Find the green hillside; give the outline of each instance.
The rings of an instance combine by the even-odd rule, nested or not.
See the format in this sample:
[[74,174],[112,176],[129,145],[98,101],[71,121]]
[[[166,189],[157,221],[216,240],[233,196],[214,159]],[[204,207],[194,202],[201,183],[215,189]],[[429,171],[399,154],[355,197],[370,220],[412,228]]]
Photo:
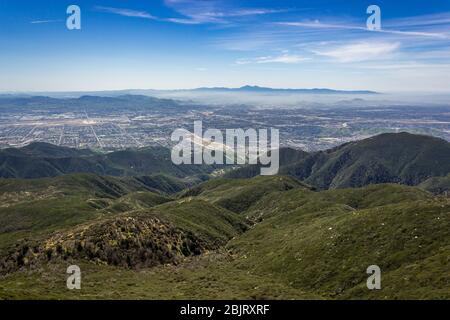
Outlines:
[[[281,167],[287,166],[298,162],[309,157],[309,155],[307,152],[290,148],[280,148],[279,153],[280,163]],[[239,167],[234,170],[229,171],[224,174],[224,178],[233,178],[237,179],[242,178],[251,178],[260,175],[262,165],[261,167],[260,163],[255,165],[248,165]]]
[[19,269],[47,263],[51,261],[63,261],[67,260],[93,262],[101,264],[134,268],[151,267],[159,264],[176,263],[181,259],[193,255],[198,255],[207,250],[213,250],[225,245],[228,240],[246,230],[246,225],[241,217],[234,213],[208,203],[197,201],[189,201],[175,202],[149,209],[131,211],[125,214],[116,215],[83,223],[73,228],[56,232],[44,239],[27,240],[17,244],[4,254],[0,262],[2,273],[12,272]]
[[[262,221],[245,234],[229,243],[228,247],[240,257],[236,265],[256,273],[276,275],[280,280],[296,288],[315,293],[327,298],[375,298],[379,299],[414,298],[450,298],[450,275],[447,270],[450,254],[450,240],[448,231],[450,227],[450,201],[436,198],[417,189],[395,185],[378,185],[361,189],[330,190],[318,193],[296,189],[280,194],[272,194],[253,207],[250,214],[258,216]],[[366,269],[371,264],[378,264],[387,277],[380,292],[371,292],[365,287]]]
[[[333,149],[308,154],[301,152],[296,153],[288,149],[280,149],[280,174],[293,176],[318,189],[361,187],[366,185],[384,183],[399,183],[409,185],[417,185],[431,177],[440,176],[445,176],[450,173],[450,143],[444,140],[428,136],[416,135],[405,133],[389,133],[372,137],[364,140],[348,143]],[[259,175],[259,166],[248,166],[231,171],[226,176],[232,178],[247,178]]]
[[284,191],[296,188],[310,188],[294,178],[281,176],[274,177],[268,176],[260,176],[250,179],[215,179],[196,186],[179,195],[182,197],[194,197],[206,200],[219,205],[234,212],[240,213],[246,210],[263,197],[273,192],[280,191]]
[[118,213],[130,211],[138,209],[142,209],[149,208],[171,201],[173,199],[152,192],[144,191],[137,191],[125,195],[117,199],[110,205],[103,210],[110,213]]
[[[305,152],[288,148],[280,149],[280,174],[293,176],[318,189],[358,187],[372,184],[387,183],[399,183],[409,185],[416,185],[432,177],[441,177],[450,173],[450,143],[441,139],[406,133],[390,133],[376,136],[360,141],[353,142],[328,150],[309,154]],[[9,178],[34,178],[51,177],[73,173],[92,173],[101,175],[124,176],[162,175],[184,179],[184,183],[196,183],[209,178],[219,166],[197,165],[174,165],[170,159],[170,150],[162,147],[152,147],[119,151],[103,154],[95,153],[88,150],[77,150],[40,143],[35,143],[20,149],[7,149],[0,151],[0,177]],[[225,171],[224,178],[250,178],[260,174],[260,165],[251,165]]]
[[[20,239],[35,235],[45,235],[52,231],[76,225],[83,222],[103,217],[112,213],[122,212],[159,204],[169,200],[164,194],[179,190],[180,184],[176,181],[172,186],[173,178],[167,178],[163,176],[130,178],[119,178],[93,175],[89,174],[76,174],[40,179],[0,179],[0,250]],[[144,196],[135,193],[137,192],[145,192]],[[157,183],[161,183],[159,191]]]
[[95,152],[87,149],[74,149],[66,147],[53,145],[53,144],[38,142],[34,142],[30,144],[21,148],[9,148],[1,150],[1,155],[4,156],[27,157],[38,158],[56,158],[73,157],[90,156],[95,155]]
[[[23,282],[36,280],[40,285],[29,294],[44,297],[81,297],[56,286],[64,277],[49,270],[63,270],[64,265],[76,262],[97,275],[88,276],[88,288],[82,292],[92,298],[125,298],[141,293],[141,297],[154,298],[322,298],[372,298],[376,299],[411,298],[450,298],[449,275],[447,270],[450,246],[448,234],[449,227],[450,201],[413,187],[397,185],[376,185],[358,189],[344,189],[315,192],[289,177],[256,177],[243,181],[224,179],[210,181],[185,193],[175,200],[144,192],[135,192],[113,199],[107,210],[122,203],[135,209],[123,212],[121,210],[80,223],[73,227],[63,227],[48,235],[26,240],[11,246],[1,259],[3,275],[0,281],[0,296],[14,298],[26,295],[28,291]],[[365,286],[366,268],[371,264],[379,264],[383,273],[383,290],[370,292]],[[271,185],[272,191],[263,191],[244,207],[232,205],[240,193],[248,197],[265,185]],[[109,277],[116,280],[107,287],[98,283]],[[205,290],[198,290],[190,281],[198,281],[206,286]],[[55,280],[44,284],[40,279],[44,276]],[[165,289],[168,283],[174,284],[170,289]],[[235,213],[224,208],[233,208]]]
[[[433,176],[444,176],[450,172],[450,144],[444,140],[426,136],[414,135],[407,133],[384,134],[360,141],[347,144],[336,149],[321,154],[312,168],[311,173],[304,181],[323,189],[328,188],[358,187],[370,184],[395,182],[410,185],[416,185]],[[296,168],[301,167],[300,163],[286,170],[294,175]]]
[[216,169],[212,166],[200,165],[184,165],[178,166],[173,164],[170,157],[170,150],[162,147],[150,147],[138,149],[132,149],[102,154],[86,150],[79,150],[56,146],[45,143],[34,143],[19,149],[10,149],[0,150],[0,177],[7,178],[23,178],[27,179],[34,178],[52,177],[72,173],[90,173],[102,175],[121,176],[131,176],[164,174],[180,178],[200,176],[210,173]]
[[[195,180],[175,178],[163,174],[115,177],[90,174],[74,174],[38,179],[0,179],[0,298],[101,299],[312,299],[450,299],[450,198],[441,194],[446,190],[448,176],[425,179],[429,173],[440,174],[446,170],[447,143],[437,139],[400,134],[391,140],[385,135],[309,155],[288,151],[290,164],[282,169],[300,170],[299,163],[309,163],[301,170],[310,172],[305,183],[291,176],[261,176],[250,178],[218,178],[194,185]],[[66,268],[73,263],[79,265],[83,271],[82,291],[70,291],[65,288]],[[382,289],[371,291],[366,288],[367,267],[376,264],[382,270]],[[418,187],[399,184],[376,184],[388,176],[400,178],[404,184],[425,180]],[[373,165],[364,175],[357,175],[357,167]],[[358,184],[362,182],[370,185],[358,188],[341,188],[347,184]],[[310,186],[310,182],[321,184],[322,191]],[[378,168],[390,168],[387,176]],[[411,144],[411,138],[415,146],[403,147],[399,144]]]
[[448,194],[450,191],[450,174],[444,177],[433,177],[419,184],[419,187],[435,194]]

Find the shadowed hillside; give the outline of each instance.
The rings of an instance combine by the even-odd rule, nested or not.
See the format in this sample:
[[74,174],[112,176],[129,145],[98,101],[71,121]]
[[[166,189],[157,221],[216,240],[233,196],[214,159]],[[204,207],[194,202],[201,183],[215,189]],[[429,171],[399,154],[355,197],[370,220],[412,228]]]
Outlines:
[[[442,139],[406,133],[397,134],[383,134],[360,141],[348,143],[330,150],[308,154],[300,152],[296,154],[292,151],[280,150],[280,174],[291,175],[319,189],[338,188],[359,187],[371,184],[386,183],[398,183],[410,185],[416,185],[431,177],[438,176],[444,176],[450,173],[450,143]],[[232,171],[226,176],[234,178],[255,176],[260,173],[256,166],[249,166]]]
[[178,166],[173,164],[170,157],[170,150],[162,147],[150,147],[139,149],[132,149],[102,154],[87,150],[80,150],[56,146],[45,143],[34,143],[19,149],[8,149],[0,150],[0,177],[7,178],[35,178],[52,177],[65,174],[76,173],[91,173],[103,175],[122,176],[150,175],[155,174],[165,174],[181,178],[199,176],[210,173],[214,170],[214,166],[196,165],[184,165]]
[[446,194],[448,197],[450,190],[450,174],[444,177],[433,177],[429,179],[428,179],[420,184],[419,187],[435,194]]

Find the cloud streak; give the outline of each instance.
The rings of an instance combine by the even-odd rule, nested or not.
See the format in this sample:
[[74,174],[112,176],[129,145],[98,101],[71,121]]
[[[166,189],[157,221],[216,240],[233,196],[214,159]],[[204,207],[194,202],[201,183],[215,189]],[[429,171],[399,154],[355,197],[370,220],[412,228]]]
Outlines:
[[327,23],[323,23],[318,20],[313,21],[315,22],[278,22],[279,25],[299,27],[321,29],[339,29],[360,31],[364,31],[377,33],[381,33],[401,35],[411,36],[426,37],[431,37],[439,39],[448,39],[449,35],[445,33],[437,32],[408,31],[396,30],[387,29],[375,30],[370,30],[365,27],[355,25],[333,24]]
[[56,20],[37,20],[29,22],[32,24],[44,24],[51,23],[62,22],[63,20],[58,19]]
[[336,47],[334,48],[322,50],[318,50],[312,51],[318,55],[328,57],[344,63],[351,62],[356,62],[380,59],[385,59],[390,54],[394,52],[400,48],[400,44],[398,43],[380,42],[376,43],[370,42],[359,42]]
[[235,8],[230,6],[229,2],[217,0],[165,0],[164,2],[166,6],[170,8],[182,16],[181,18],[167,18],[166,20],[171,22],[185,24],[195,24],[216,23],[220,24],[229,23],[231,18],[258,16],[286,12],[286,9],[249,8]]
[[97,6],[94,8],[98,11],[115,14],[118,15],[129,17],[140,18],[154,20],[158,20],[158,18],[145,11],[141,11],[123,8],[106,7],[102,6]]
[[441,26],[450,25],[450,12],[440,12],[442,13],[424,15],[416,16],[401,18],[391,19],[385,24],[390,27],[412,27],[435,26]]
[[181,17],[161,17],[155,16],[146,11],[135,10],[126,8],[120,8],[101,6],[94,7],[97,11],[114,14],[122,16],[146,19],[187,25],[206,24],[219,24],[230,23],[229,19],[234,18],[256,16],[285,12],[285,10],[258,8],[228,8],[225,4],[220,1],[214,0],[195,0],[165,0],[165,5],[175,11]]
[[240,65],[251,64],[263,64],[272,63],[293,64],[297,64],[311,59],[309,58],[297,55],[285,54],[282,55],[276,56],[266,56],[248,59],[240,59],[236,61],[236,64]]

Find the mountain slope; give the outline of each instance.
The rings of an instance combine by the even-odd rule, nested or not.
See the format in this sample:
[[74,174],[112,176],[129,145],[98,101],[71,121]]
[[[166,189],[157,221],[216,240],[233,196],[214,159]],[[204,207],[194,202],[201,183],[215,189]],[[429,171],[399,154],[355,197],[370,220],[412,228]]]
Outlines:
[[[427,136],[400,133],[398,134],[383,134],[364,140],[348,143],[333,149],[309,154],[302,151],[286,148],[280,149],[280,174],[293,176],[318,189],[357,187],[380,183],[398,183],[410,185],[416,185],[432,177],[450,174],[450,143],[444,140]],[[8,149],[0,151],[0,177],[11,178],[31,178],[48,177],[71,173],[83,172],[116,176],[132,176],[161,174],[198,181],[203,179],[215,170],[218,166],[198,165],[174,165],[170,159],[170,150],[158,147],[119,151],[106,154],[97,154],[84,150],[76,150],[39,143],[19,149]],[[225,173],[226,178],[249,178],[260,174],[260,165],[253,165],[239,168]]]
[[[108,96],[82,95],[76,98],[56,98],[45,96],[17,96],[13,95],[7,96],[0,96],[0,110],[13,110],[16,112],[21,112],[40,111],[44,110],[61,112],[62,109],[65,112],[85,112],[88,105],[90,112],[96,112],[100,110],[103,112],[108,111],[122,110],[126,109],[130,111],[144,111],[149,109],[158,110],[164,110],[164,112],[178,112],[182,109],[186,109],[186,105],[174,100],[168,99],[161,99],[149,96],[126,94],[120,94],[122,95]],[[75,92],[68,95],[73,96]],[[193,105],[188,107],[192,109]]]
[[173,164],[170,157],[170,150],[162,147],[151,147],[134,150],[132,149],[104,154],[95,153],[88,150],[80,150],[56,146],[45,143],[33,143],[25,147],[17,149],[10,149],[0,150],[0,177],[7,178],[35,178],[52,177],[65,174],[76,173],[91,173],[103,175],[122,176],[129,176],[159,174],[165,174],[181,178],[204,175],[214,170],[214,166],[198,165],[182,165],[178,166]]
[[[441,139],[405,133],[398,134],[384,134],[360,141],[344,145],[316,156],[316,160],[308,177],[304,177],[300,174],[299,178],[305,178],[306,182],[323,189],[328,188],[358,187],[371,184],[394,182],[410,185],[416,185],[433,176],[443,176],[450,172],[450,143]],[[297,169],[305,165],[304,161],[284,170],[295,175]]]
[[[309,155],[307,152],[290,148],[279,148],[279,154],[280,166],[284,167],[298,162],[309,157]],[[243,178],[251,178],[260,175],[262,164],[256,164],[254,165],[247,165],[238,167],[233,170],[226,172],[223,177],[226,178],[242,179]]]
[[[351,142],[329,150],[308,154],[300,151],[296,153],[287,149],[280,149],[280,169],[279,174],[293,176],[319,189],[358,187],[372,184],[385,183],[399,183],[409,185],[416,185],[431,177],[444,176],[450,173],[450,143],[442,139],[426,136],[404,133],[392,134],[383,134],[359,141]],[[246,178],[259,175],[259,166],[246,166],[227,173],[225,177],[236,178]]]
[[89,156],[96,155],[93,151],[86,149],[75,149],[61,146],[57,146],[52,144],[40,142],[34,142],[30,144],[21,148],[9,148],[1,150],[1,155],[4,156],[26,157],[39,158],[55,158],[76,157]]
[[[366,140],[347,144],[328,151],[311,154],[289,150],[283,154],[288,164],[281,168],[329,190],[319,191],[291,176],[262,176],[245,179],[218,178],[193,186],[165,175],[112,177],[89,174],[77,174],[38,179],[0,179],[0,298],[35,297],[63,298],[126,297],[136,296],[137,289],[146,297],[169,298],[259,298],[394,299],[450,299],[448,266],[450,262],[450,198],[435,195],[420,188],[396,184],[372,184],[391,179],[397,182],[414,184],[432,174],[441,174],[448,169],[448,143],[434,138],[404,134],[378,136]],[[84,273],[82,293],[68,292],[65,287],[65,269],[69,263],[81,265]],[[366,288],[367,267],[374,264],[380,266],[382,273],[382,290],[371,291]],[[141,159],[127,159],[126,154],[118,154],[114,162],[125,168],[132,163],[144,168],[151,166]],[[447,183],[445,177],[423,181],[420,187],[436,192]],[[373,183],[365,187],[348,189],[341,186]],[[30,152],[40,158],[40,153],[33,147]],[[107,286],[100,282],[114,278]],[[199,291],[198,284],[206,287]]]
[[182,193],[180,197],[194,197],[199,199],[203,199],[237,213],[242,213],[262,198],[270,193],[280,191],[285,191],[297,188],[308,188],[310,187],[291,177],[277,176],[260,176],[250,179],[215,179],[196,186]]
[[[250,299],[259,298],[396,299],[446,299],[450,298],[448,266],[450,253],[448,232],[450,225],[450,200],[413,187],[387,184],[354,189],[342,189],[317,192],[303,187],[274,190],[260,197],[238,214],[217,206],[237,186],[224,178],[213,185],[206,183],[197,196],[184,197],[150,208],[143,208],[86,222],[69,229],[62,229],[36,242],[31,241],[18,243],[8,255],[1,255],[2,270],[9,272],[6,276],[0,276],[0,297],[32,296],[77,299],[82,297],[101,298],[135,297],[148,298],[234,298]],[[83,295],[66,290],[64,285],[65,269],[68,263],[80,265],[85,273],[83,280]],[[380,266],[382,273],[382,289],[371,291],[366,288],[367,267],[373,264]],[[265,177],[265,184],[278,183],[280,177]],[[255,223],[248,230],[243,216],[249,216]],[[255,178],[246,184],[262,186],[261,178]],[[247,195],[256,190],[243,188]],[[106,285],[102,284],[106,279],[115,279]]]
[[[255,273],[276,275],[279,280],[296,288],[316,293],[329,298],[374,298],[378,299],[415,298],[450,298],[448,265],[450,254],[450,239],[447,234],[450,227],[450,200],[436,198],[416,188],[394,185],[378,185],[359,189],[348,189],[317,192],[295,189],[282,193],[272,194],[262,200],[247,214],[259,216],[262,221],[246,233],[230,242],[228,246],[238,257],[236,263],[238,268],[251,270]],[[365,287],[367,267],[374,264],[380,266],[382,273],[382,291],[370,291]]]
[[191,201],[187,202],[165,204],[153,209],[146,209],[97,220],[79,225],[71,229],[59,231],[44,240],[34,241],[27,241],[18,244],[0,259],[0,270],[4,273],[12,272],[24,267],[36,266],[57,260],[88,261],[129,268],[152,267],[160,264],[171,263],[177,263],[185,257],[198,255],[207,250],[213,250],[224,244],[230,239],[246,229],[243,219],[236,214],[219,207],[200,201]]
[[143,191],[136,191],[125,195],[115,200],[114,202],[104,209],[105,212],[112,213],[119,213],[141,209],[149,208],[165,203],[170,202],[172,199],[159,194],[153,192]]
[[450,174],[444,177],[435,177],[428,179],[420,184],[419,184],[418,188],[419,187],[435,194],[442,194],[447,193],[447,196],[450,191]]
[[[50,178],[21,180],[23,179],[0,179],[0,250],[21,239],[25,238],[45,236],[53,231],[71,227],[112,214],[160,204],[171,200],[166,196],[162,195],[168,190],[178,190],[179,184],[171,186],[171,180],[166,180],[162,177],[117,178],[113,177],[105,177],[89,174],[74,174]],[[157,185],[160,181],[164,182],[159,190]]]

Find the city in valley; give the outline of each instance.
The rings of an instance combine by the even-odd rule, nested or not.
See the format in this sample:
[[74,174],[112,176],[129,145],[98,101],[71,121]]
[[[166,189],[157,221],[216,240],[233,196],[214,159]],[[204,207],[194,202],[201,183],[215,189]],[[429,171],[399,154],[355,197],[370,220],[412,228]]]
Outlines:
[[0,97],[0,148],[20,147],[36,141],[46,142],[61,146],[76,148],[89,148],[107,152],[121,149],[160,145],[169,147],[172,143],[170,137],[172,132],[178,128],[192,129],[195,120],[202,120],[204,129],[211,128],[225,129],[230,128],[275,128],[280,130],[280,146],[288,146],[307,151],[313,151],[327,149],[350,141],[359,140],[385,132],[408,132],[436,136],[450,141],[450,106],[443,104],[435,104],[424,107],[419,103],[415,104],[380,102],[362,99],[338,100],[332,103],[312,104],[299,98],[297,103],[263,105],[253,102],[247,104],[195,102],[191,100],[178,100],[137,95],[119,95],[111,97],[91,96],[84,96],[73,98],[53,98],[42,96],[19,96],[5,95]]

